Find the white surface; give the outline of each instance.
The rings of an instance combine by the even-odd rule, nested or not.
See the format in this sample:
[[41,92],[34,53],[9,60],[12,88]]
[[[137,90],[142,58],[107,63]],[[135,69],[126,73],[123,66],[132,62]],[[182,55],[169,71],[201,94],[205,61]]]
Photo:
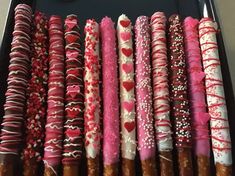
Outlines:
[[7,15],[8,9],[10,2],[10,0],[0,0],[0,44],[3,36],[3,29],[5,25],[6,21],[6,17]]
[[235,0],[214,0],[216,8],[217,15],[218,15],[221,28],[225,46],[228,62],[230,72],[233,85],[234,94],[235,92],[235,47],[235,15],[234,11],[235,7]]

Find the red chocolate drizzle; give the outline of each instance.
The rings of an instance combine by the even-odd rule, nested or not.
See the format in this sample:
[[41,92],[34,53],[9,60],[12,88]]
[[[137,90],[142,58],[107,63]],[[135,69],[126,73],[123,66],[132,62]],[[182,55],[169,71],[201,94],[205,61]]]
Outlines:
[[202,18],[199,24],[199,34],[201,49],[203,60],[203,65],[204,71],[206,75],[205,81],[206,85],[206,91],[208,107],[208,110],[211,117],[210,126],[211,124],[211,129],[212,147],[216,163],[219,157],[224,157],[224,161],[226,164],[232,162],[231,155],[231,144],[228,121],[226,103],[224,95],[223,81],[221,77],[221,72],[220,61],[218,53],[218,48],[216,40],[217,39],[213,40],[216,36],[217,29],[212,19],[208,18]]
[[31,76],[27,90],[27,101],[26,124],[26,145],[23,152],[23,158],[25,161],[29,160],[33,158],[37,161],[41,161],[42,157],[40,152],[41,152],[43,145],[43,140],[45,136],[44,125],[45,127],[46,109],[47,90],[48,68],[48,39],[47,35],[48,29],[48,22],[46,16],[40,12],[36,12],[34,17],[32,35],[32,44],[31,49],[32,53],[31,62],[31,68],[30,72]]
[[62,159],[63,164],[76,164],[81,158],[83,140],[82,142],[83,126],[83,119],[84,103],[83,105],[84,97],[83,74],[83,61],[81,57],[81,53],[80,38],[78,22],[76,15],[68,15],[65,21],[65,36],[66,45],[65,49],[66,53],[66,87],[65,110],[65,115],[66,119],[64,125],[64,129],[65,129],[64,133],[65,137],[64,141],[63,160]]

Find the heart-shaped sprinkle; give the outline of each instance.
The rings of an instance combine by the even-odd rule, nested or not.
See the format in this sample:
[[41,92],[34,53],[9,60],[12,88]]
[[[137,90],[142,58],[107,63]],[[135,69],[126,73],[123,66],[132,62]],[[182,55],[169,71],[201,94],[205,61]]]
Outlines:
[[69,137],[74,138],[72,137],[77,137],[81,135],[81,133],[80,129],[69,129],[65,131],[66,135]]
[[131,48],[122,48],[121,50],[123,54],[127,57],[131,56],[133,52]]
[[66,57],[69,58],[77,58],[79,54],[79,52],[77,51],[68,50],[67,52],[66,50]]
[[89,140],[86,140],[85,142],[85,146],[88,146],[90,144]]
[[125,73],[129,73],[133,71],[133,64],[131,63],[129,64],[122,64],[122,68]]
[[73,29],[77,24],[77,20],[75,19],[70,20],[72,19],[67,19],[65,20],[65,24],[69,29]]
[[70,34],[65,37],[65,38],[68,43],[73,43],[77,41],[79,37],[76,35]]
[[124,83],[123,81],[123,87],[128,91],[130,91],[134,86],[134,82],[129,81],[125,81]]
[[123,108],[129,112],[131,112],[133,110],[134,106],[134,102],[132,101],[129,102],[125,101],[122,103]]
[[124,125],[125,128],[129,133],[135,129],[135,122],[134,121],[132,122],[125,122]]
[[130,40],[131,36],[130,32],[122,32],[120,35],[122,40],[126,41],[129,40]]
[[121,20],[120,23],[123,27],[128,27],[130,24],[130,20]]
[[67,86],[67,95],[69,95],[73,98],[75,98],[80,92],[80,86],[76,85],[72,85],[74,86]]

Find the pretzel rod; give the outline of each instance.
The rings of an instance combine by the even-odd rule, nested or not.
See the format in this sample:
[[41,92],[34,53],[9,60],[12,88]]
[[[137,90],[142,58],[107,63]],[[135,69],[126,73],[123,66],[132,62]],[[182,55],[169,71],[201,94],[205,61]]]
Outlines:
[[64,109],[64,88],[65,90],[64,81],[64,49],[63,30],[62,21],[60,17],[55,15],[50,17],[49,24],[49,67],[48,88],[47,111],[46,133],[45,137],[44,152],[44,162],[45,166],[44,173],[45,176],[55,176],[59,175],[61,163],[62,156],[63,138],[63,131]]
[[100,26],[102,45],[102,54],[103,58],[102,63],[103,87],[103,137],[104,135],[103,144],[103,150],[104,172],[104,176],[114,176],[118,175],[119,150],[120,141],[119,136],[119,115],[118,92],[117,58],[116,49],[116,43],[114,24],[111,18],[106,17],[102,19]]
[[27,92],[26,128],[26,145],[23,151],[24,171],[24,176],[33,176],[38,174],[39,165],[42,159],[41,152],[43,148],[43,140],[45,136],[45,130],[44,132],[46,113],[47,87],[48,69],[48,36],[47,38],[48,30],[48,22],[46,16],[40,12],[36,12],[34,16],[33,22],[32,43],[31,71],[30,69],[31,78],[28,85]]
[[201,56],[199,44],[198,31],[198,27],[199,21],[191,17],[187,17],[184,21],[184,29],[186,57],[188,78],[188,82],[190,102],[192,123],[193,137],[193,142],[195,147],[194,152],[196,156],[197,162],[196,160],[197,166],[196,165],[197,175],[202,176],[210,176],[210,146],[208,129],[209,115],[206,110],[205,93],[204,80],[205,74],[202,70]]
[[80,166],[82,151],[83,143],[82,139],[83,127],[83,111],[84,107],[83,100],[84,102],[83,70],[83,61],[81,56],[80,36],[77,15],[68,15],[65,20],[65,26],[64,24],[65,32],[64,36],[66,45],[65,47],[66,59],[65,61],[66,65],[66,84],[65,107],[65,111],[64,134],[63,159],[62,161],[63,165],[63,175],[66,176],[79,175],[80,171]]
[[[132,27],[130,19],[124,14],[118,17],[117,31],[119,51],[119,63],[120,85],[120,93],[121,115],[121,128],[122,140],[121,144],[122,158],[122,176],[135,176],[135,167],[136,145],[136,133],[135,110],[135,100],[134,87],[128,91],[125,87],[125,83],[134,83],[134,72],[133,55],[132,32]],[[129,36],[129,38],[125,38],[125,36]]]
[[85,57],[84,55],[85,63],[84,81],[85,83],[85,110],[84,114],[85,126],[85,144],[88,170],[88,176],[99,176],[99,166],[100,144],[101,137],[100,120],[100,91],[99,84],[100,68],[99,41],[99,25],[94,19],[90,19],[86,21],[86,25],[84,30],[85,32]]
[[174,175],[173,170],[172,151],[173,147],[172,142],[172,136],[170,116],[169,88],[168,83],[168,68],[167,70],[168,63],[167,59],[166,36],[165,32],[166,30],[166,18],[164,12],[157,12],[152,15],[151,20],[151,28],[152,44],[151,42],[152,50],[152,66],[153,74],[152,72],[153,80],[153,88],[154,98],[153,96],[154,104],[154,114],[155,122],[156,138],[160,159],[160,170],[161,176],[170,176]]
[[[136,36],[135,40],[136,54],[136,60],[135,64],[136,68],[136,96],[137,102],[136,106],[137,114],[137,130],[138,146],[142,167],[143,176],[152,176],[156,175],[155,151],[156,150],[154,134],[152,106],[152,93],[151,80],[150,73],[151,75],[150,56],[150,33],[149,28],[148,17],[144,16],[141,16],[137,18],[135,26],[135,32]],[[134,83],[128,84],[130,88],[134,88]]]
[[13,39],[11,44],[11,48],[9,68],[9,72],[7,80],[7,84],[6,99],[4,106],[4,114],[1,126],[2,126],[0,138],[1,139],[0,148],[0,176],[14,176],[18,174],[15,168],[17,166],[19,159],[19,153],[21,149],[22,145],[22,138],[23,140],[22,130],[24,119],[25,108],[26,98],[26,92],[28,81],[28,76],[30,68],[30,46],[31,38],[30,34],[32,18],[32,11],[31,7],[25,4],[18,4],[15,9],[15,22],[13,35]]
[[217,24],[209,18],[201,18],[199,25],[199,35],[202,55],[203,61],[203,66],[205,74],[206,95],[209,113],[211,118],[210,119],[210,126],[212,142],[212,146],[214,158],[214,161],[216,165],[216,176],[228,176],[232,175],[232,165],[231,142],[229,128],[227,109],[226,104],[223,85],[220,62],[216,37]]
[[169,19],[169,34],[168,39],[169,37],[170,61],[170,73],[169,77],[170,85],[170,92],[172,108],[171,114],[174,122],[174,126],[175,144],[177,149],[177,153],[179,170],[179,176],[189,176],[193,175],[191,152],[192,143],[191,145],[191,126],[190,122],[191,120],[189,114],[189,106],[187,94],[187,78],[185,58],[184,51],[184,44],[183,31],[179,15],[172,15]]

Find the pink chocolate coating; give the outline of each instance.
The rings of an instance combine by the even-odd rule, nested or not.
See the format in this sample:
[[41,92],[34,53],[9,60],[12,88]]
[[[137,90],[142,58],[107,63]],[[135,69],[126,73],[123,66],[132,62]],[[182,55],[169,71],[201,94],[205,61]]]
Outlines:
[[100,26],[102,45],[102,54],[103,58],[102,63],[103,88],[103,133],[104,137],[103,144],[103,156],[104,164],[107,165],[113,164],[118,162],[119,154],[119,147],[120,143],[119,132],[119,115],[118,92],[118,84],[117,65],[116,42],[114,24],[110,18],[106,17],[102,19]]
[[199,21],[191,17],[187,17],[184,21],[184,26],[185,44],[186,56],[187,68],[189,83],[188,81],[189,87],[189,91],[191,112],[193,131],[193,141],[195,145],[195,151],[196,155],[203,155],[209,157],[210,153],[210,149],[208,129],[209,114],[206,111],[205,93],[204,80],[205,75],[202,69],[202,65],[201,60],[202,60],[200,52],[198,34],[198,27]]
[[19,156],[21,147],[23,142],[23,135],[22,130],[24,119],[24,110],[26,98],[26,92],[28,81],[30,54],[29,50],[31,41],[30,36],[32,11],[29,5],[23,4],[18,4],[15,9],[15,20],[13,36],[11,47],[9,66],[9,71],[7,79],[7,89],[5,94],[6,98],[4,106],[4,115],[2,119],[1,129],[0,136],[0,158],[2,163],[7,162],[4,160],[14,161],[10,159],[14,156]]
[[151,77],[150,54],[150,33],[149,28],[148,17],[142,16],[137,18],[135,26],[136,40],[135,38],[136,54],[136,63],[135,61],[136,69],[136,90],[137,106],[136,104],[137,110],[137,126],[138,146],[141,160],[145,160],[151,158],[155,155],[155,142],[154,131],[153,120],[152,97]]
[[[62,156],[63,138],[63,132],[64,110],[64,92],[65,88],[64,81],[64,44],[62,28],[62,19],[58,16],[51,16],[49,22],[49,36],[50,40],[49,57],[49,68],[48,87],[47,110],[47,120],[45,128],[46,132],[45,131],[44,158],[44,162],[47,167],[51,167],[56,174],[57,174],[55,169],[57,165],[61,163]],[[57,66],[60,65],[60,67]]]

